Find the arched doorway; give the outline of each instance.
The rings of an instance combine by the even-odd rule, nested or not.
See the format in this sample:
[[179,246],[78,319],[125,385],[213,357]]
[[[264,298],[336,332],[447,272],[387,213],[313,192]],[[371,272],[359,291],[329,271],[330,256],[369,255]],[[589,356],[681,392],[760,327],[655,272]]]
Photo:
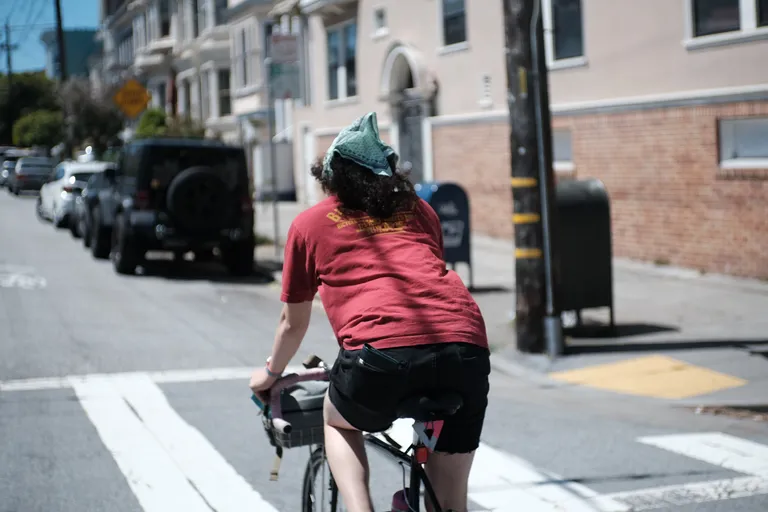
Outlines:
[[382,75],[381,90],[382,96],[389,105],[392,123],[397,123],[399,164],[404,170],[410,170],[412,180],[415,184],[424,180],[424,144],[422,132],[423,120],[427,117],[433,115],[433,107],[434,89],[431,83],[425,88],[426,79],[424,69],[420,64],[420,56],[417,51],[405,45],[396,44],[390,50],[384,64]]

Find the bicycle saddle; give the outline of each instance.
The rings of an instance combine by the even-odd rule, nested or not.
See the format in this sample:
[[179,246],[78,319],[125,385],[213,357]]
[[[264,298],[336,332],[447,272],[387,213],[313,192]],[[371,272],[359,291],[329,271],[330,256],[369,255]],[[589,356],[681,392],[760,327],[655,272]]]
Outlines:
[[398,417],[403,418],[410,418],[422,422],[442,419],[448,416],[455,414],[463,404],[463,399],[458,393],[450,392],[434,395],[415,395],[404,400],[398,407]]

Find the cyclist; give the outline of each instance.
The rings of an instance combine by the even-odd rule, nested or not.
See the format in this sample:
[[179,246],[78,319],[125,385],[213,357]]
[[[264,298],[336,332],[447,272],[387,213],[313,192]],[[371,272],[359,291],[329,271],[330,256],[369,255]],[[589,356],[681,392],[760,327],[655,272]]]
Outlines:
[[448,417],[425,468],[443,510],[467,511],[468,476],[479,442],[487,404],[490,364],[485,324],[477,304],[457,274],[447,270],[443,259],[442,232],[438,217],[431,207],[417,196],[407,177],[396,168],[397,154],[379,138],[376,114],[372,112],[355,121],[338,135],[324,157],[310,169],[329,197],[298,215],[290,227],[285,248],[282,290],[283,307],[272,352],[265,366],[254,371],[250,384],[254,392],[266,391],[282,373],[297,350],[308,328],[314,295],[318,292],[341,349],[332,370],[324,408],[326,456],[346,507],[353,512],[373,511],[369,490],[369,470],[362,433],[385,431],[397,417],[398,405],[412,395],[454,391],[463,397],[463,405],[455,415]]

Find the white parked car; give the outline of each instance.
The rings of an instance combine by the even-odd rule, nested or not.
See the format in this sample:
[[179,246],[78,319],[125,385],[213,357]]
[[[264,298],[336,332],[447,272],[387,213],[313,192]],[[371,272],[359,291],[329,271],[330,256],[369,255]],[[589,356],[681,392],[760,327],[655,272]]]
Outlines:
[[115,165],[111,163],[98,161],[88,162],[64,161],[57,165],[46,182],[40,190],[37,205],[37,212],[40,217],[52,221],[56,227],[66,227],[70,221],[74,208],[76,195],[81,193],[91,175],[97,173]]

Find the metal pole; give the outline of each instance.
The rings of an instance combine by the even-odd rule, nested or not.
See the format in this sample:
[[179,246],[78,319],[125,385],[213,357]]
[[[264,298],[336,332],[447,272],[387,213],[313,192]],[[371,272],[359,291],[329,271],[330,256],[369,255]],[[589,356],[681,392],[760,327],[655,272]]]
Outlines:
[[8,123],[8,130],[9,142],[13,143],[13,137],[14,111],[12,107],[13,101],[12,91],[13,87],[12,56],[12,52],[15,48],[11,41],[11,32],[8,18],[5,25],[5,43],[3,47],[6,53],[7,71],[7,85],[8,89],[7,98],[6,112]]
[[265,59],[265,66],[267,74],[267,90],[268,124],[267,128],[269,139],[269,148],[272,185],[272,205],[273,217],[274,237],[275,259],[279,261],[281,258],[281,252],[279,232],[279,211],[277,198],[278,194],[277,179],[276,150],[274,141],[275,135],[275,109],[273,91],[270,81],[271,74],[272,60],[270,56]]
[[544,264],[545,298],[544,338],[548,355],[552,358],[562,355],[564,348],[561,319],[555,307],[555,289],[553,275],[553,256],[552,241],[551,198],[553,185],[552,172],[551,118],[549,106],[546,58],[544,52],[544,35],[541,8],[541,0],[534,0],[530,31],[533,78],[534,82],[534,99],[539,179],[539,189],[541,200],[542,245]]

